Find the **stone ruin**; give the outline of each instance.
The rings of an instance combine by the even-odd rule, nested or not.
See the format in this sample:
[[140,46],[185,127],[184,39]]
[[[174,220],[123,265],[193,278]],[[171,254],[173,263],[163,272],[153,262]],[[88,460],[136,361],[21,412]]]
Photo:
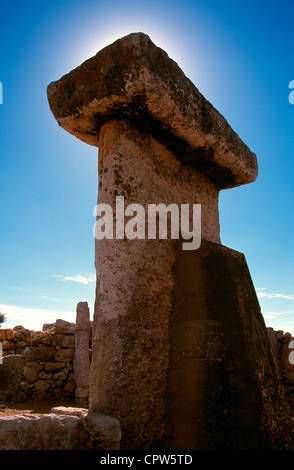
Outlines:
[[[0,339],[3,350],[0,366],[0,401],[14,407],[14,403],[40,402],[44,401],[52,407],[48,414],[21,412],[0,416],[0,450],[116,450],[120,449],[121,431],[120,424],[117,419],[88,410],[90,360],[91,352],[91,333],[90,312],[87,302],[79,302],[76,311],[76,322],[72,323],[58,318],[54,324],[45,324],[42,331],[31,331],[19,325],[13,329],[0,329]],[[52,406],[52,401],[67,404],[67,406]],[[5,411],[7,405],[1,405]]]
[[75,402],[76,405],[88,406],[89,388],[89,375],[91,355],[91,337],[90,312],[87,302],[79,302],[76,311],[76,324],[58,318],[54,324],[45,324],[42,331],[29,330],[21,325],[17,325],[12,329],[0,329],[0,339],[2,350],[0,369],[0,401],[16,401],[21,402],[25,401],[57,398]]
[[115,216],[117,196],[124,196],[125,204],[141,204],[147,210],[148,204],[201,204],[201,244],[198,250],[183,250],[181,238],[155,239],[129,239],[123,234],[113,239],[95,239],[95,261],[97,280],[89,387],[89,412],[112,416],[120,422],[122,434],[121,449],[242,450],[293,449],[292,423],[279,372],[244,255],[220,244],[218,197],[220,191],[256,181],[258,169],[256,157],[242,141],[216,109],[206,100],[173,60],[143,33],[135,33],[118,40],[48,87],[48,98],[51,110],[59,125],[80,140],[99,149],[98,170],[99,179],[98,204],[107,204],[113,208]]
[[221,245],[219,232],[218,191],[253,182],[258,174],[256,157],[241,140],[215,108],[208,102],[174,62],[144,34],[136,33],[118,40],[48,87],[48,97],[51,110],[59,125],[84,142],[99,148],[98,172],[99,176],[98,204],[108,204],[115,209],[116,196],[124,196],[126,203],[140,204],[146,208],[150,204],[201,204],[201,247],[194,251],[184,251],[179,240],[121,239],[100,239],[95,241],[95,263],[97,274],[97,284],[93,331],[93,352],[90,376],[90,409],[116,417],[122,425],[122,448],[131,449],[157,448],[170,449],[253,449],[289,448],[291,439],[289,414],[279,382],[263,318],[244,255]]

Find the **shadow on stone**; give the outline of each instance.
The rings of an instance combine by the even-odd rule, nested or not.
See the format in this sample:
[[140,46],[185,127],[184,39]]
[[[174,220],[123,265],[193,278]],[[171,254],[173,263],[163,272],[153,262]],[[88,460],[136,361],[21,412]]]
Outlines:
[[170,361],[166,391],[166,404],[167,408],[165,445],[169,448],[177,449],[260,450],[293,448],[292,425],[280,374],[276,366],[262,314],[244,255],[220,245],[202,241],[201,249],[187,253],[178,248],[174,267],[175,285],[173,296],[173,311],[170,322]]
[[11,355],[3,358],[3,362],[0,366],[0,396],[7,398],[11,398],[17,395],[19,391],[22,378],[24,364],[24,360],[23,356],[19,355]]

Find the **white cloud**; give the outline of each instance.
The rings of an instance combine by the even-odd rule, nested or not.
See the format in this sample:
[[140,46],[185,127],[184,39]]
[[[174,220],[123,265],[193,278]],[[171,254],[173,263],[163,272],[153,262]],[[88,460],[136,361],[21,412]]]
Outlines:
[[265,290],[265,288],[258,288],[257,290],[256,288],[258,298],[265,298],[272,299],[277,298],[281,299],[294,300],[294,295],[290,294],[291,295],[287,295],[279,293],[274,293],[258,292],[261,290]]
[[50,297],[45,295],[43,295],[39,297],[42,299],[47,300],[48,300],[56,302],[57,301],[61,301],[61,299],[57,298]]
[[263,316],[265,319],[275,319],[276,317],[276,315],[264,313]]
[[87,276],[81,275],[80,274],[73,276],[55,275],[53,276],[59,278],[60,278],[64,281],[70,281],[80,283],[86,285],[90,284],[94,284],[96,279],[94,274],[91,274]]
[[264,315],[268,316],[272,316],[271,317],[283,315],[288,312],[268,312]]
[[275,311],[271,311],[263,313],[264,318],[265,317],[274,318],[277,316],[287,315],[292,314],[294,313],[294,310],[288,310],[286,311],[279,312]]
[[22,325],[26,328],[34,330],[41,330],[44,323],[54,323],[57,319],[61,319],[66,320],[71,322],[75,322],[75,312],[65,312],[57,311],[46,309],[42,309],[25,307],[21,307],[13,305],[5,304],[0,304],[0,312],[6,314],[6,322],[2,324],[2,328],[12,328],[17,325]]

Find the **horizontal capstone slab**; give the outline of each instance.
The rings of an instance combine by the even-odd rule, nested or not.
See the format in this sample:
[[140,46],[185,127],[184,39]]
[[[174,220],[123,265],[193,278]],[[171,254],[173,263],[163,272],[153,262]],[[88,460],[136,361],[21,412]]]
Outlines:
[[256,157],[232,129],[226,120],[203,96],[166,52],[159,48],[144,33],[133,33],[116,41],[102,50],[56,82],[50,84],[47,91],[50,108],[58,123],[66,130],[88,144],[97,146],[101,125],[112,119],[129,119],[135,122],[137,126],[154,137],[171,151],[185,164],[195,167],[206,174],[222,189],[252,182],[256,179],[258,170]]

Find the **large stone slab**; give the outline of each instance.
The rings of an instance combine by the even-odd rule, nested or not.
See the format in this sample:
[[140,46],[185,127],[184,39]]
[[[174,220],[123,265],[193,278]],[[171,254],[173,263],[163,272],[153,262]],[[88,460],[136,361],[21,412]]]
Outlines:
[[29,361],[37,361],[50,362],[54,360],[55,354],[55,348],[51,347],[43,346],[45,347],[31,347],[27,348],[24,352],[24,358],[26,362]]
[[76,327],[75,323],[69,322],[62,319],[57,319],[55,323],[55,333],[58,334],[65,334],[63,335],[70,334],[75,334],[76,328]]
[[83,418],[86,417],[89,411],[87,408],[73,407],[57,406],[59,407],[53,407],[50,411],[50,413],[63,415],[78,416],[79,418]]
[[65,407],[61,406],[59,407],[55,407],[51,409],[51,413],[61,415],[78,416],[81,421],[81,426],[83,430],[80,434],[81,437],[80,442],[80,450],[120,450],[121,432],[120,422],[115,418],[91,411],[87,408],[73,407]]
[[170,323],[170,347],[169,365],[165,400],[166,410],[164,443],[168,449],[251,450],[284,449],[293,449],[293,426],[281,378],[270,343],[267,331],[244,255],[228,248],[209,242],[203,242],[200,249],[189,254],[178,248],[174,267],[175,285],[173,293],[173,310]]
[[[96,305],[94,317],[90,382],[90,408],[107,415],[105,410],[111,407],[114,416],[120,420],[124,416],[124,436],[131,430],[138,437],[128,445],[145,445],[161,432],[165,381],[168,364],[169,338],[168,326],[172,307],[172,292],[174,281],[172,272],[175,256],[173,246],[174,240],[124,239],[120,240],[96,239],[95,262],[97,274]],[[125,205],[138,202],[146,209],[150,202],[160,204],[202,202],[202,237],[219,243],[218,190],[209,178],[193,168],[183,168],[174,155],[152,137],[148,136],[128,120],[114,120],[103,125],[100,133],[99,156],[99,182],[98,203],[106,203],[115,208],[115,194],[125,195]]]
[[87,302],[79,302],[76,311],[76,325],[75,344],[74,367],[74,374],[76,386],[75,393],[75,403],[82,406],[87,406],[89,401],[88,399],[89,395],[89,385],[90,363],[89,351],[90,333],[90,312]]
[[24,364],[24,360],[23,356],[19,355],[12,355],[3,357],[3,362],[0,366],[0,395],[7,397],[13,396],[17,394],[19,390],[23,372]]
[[0,418],[0,450],[78,450],[79,438],[78,433],[80,419],[76,416],[68,416],[51,414],[39,415],[13,415]]
[[116,419],[110,416],[107,416],[90,410],[86,416],[82,418],[82,422],[84,435],[84,450],[120,450],[120,443],[122,436],[120,422]]
[[118,40],[57,81],[50,84],[48,88],[48,98],[51,109],[59,124],[66,130],[88,144],[97,146],[101,126],[110,119],[123,118],[133,120],[138,127],[154,137],[171,151],[186,165],[195,167],[208,176],[222,189],[236,186],[254,181],[257,175],[257,161],[255,156],[232,129],[225,119],[203,96],[177,65],[163,50],[155,46],[148,36],[142,33],[135,33]]
[[64,407],[56,407],[51,409],[50,414],[37,415],[23,414],[0,417],[0,450],[109,450],[120,450],[121,433],[120,424],[117,419],[97,413],[91,412],[87,409],[82,408]]

